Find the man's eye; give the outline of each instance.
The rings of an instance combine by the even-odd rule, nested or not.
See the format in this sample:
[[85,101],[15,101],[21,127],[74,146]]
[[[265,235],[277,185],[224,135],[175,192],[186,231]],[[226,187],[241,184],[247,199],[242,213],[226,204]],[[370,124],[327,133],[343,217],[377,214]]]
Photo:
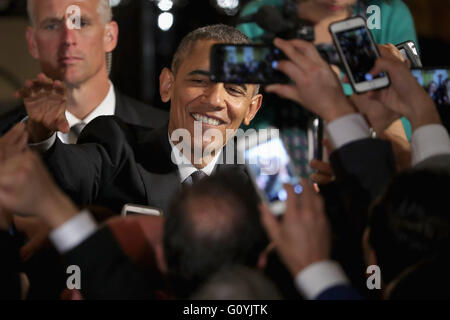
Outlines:
[[89,25],[89,23],[87,21],[83,20],[81,20],[80,23],[81,27],[84,27]]
[[245,95],[245,92],[239,87],[228,87],[228,91],[232,94],[235,95]]
[[45,26],[45,29],[48,30],[56,30],[57,28],[57,24],[55,23],[51,23],[53,24],[49,24]]
[[207,80],[203,79],[191,79],[192,82],[196,84],[207,84]]

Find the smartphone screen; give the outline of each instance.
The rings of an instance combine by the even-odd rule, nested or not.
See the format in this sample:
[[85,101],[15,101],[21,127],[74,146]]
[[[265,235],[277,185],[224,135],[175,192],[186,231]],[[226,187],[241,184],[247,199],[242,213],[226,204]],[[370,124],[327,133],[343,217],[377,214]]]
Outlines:
[[445,67],[443,68],[437,68],[415,69],[411,71],[413,75],[421,86],[427,91],[430,96],[438,106],[450,106],[450,67]]
[[286,59],[284,54],[278,48],[268,45],[245,45],[215,44],[211,50],[211,59],[210,63],[211,73],[211,80],[216,82],[233,83],[265,84],[274,83],[288,83],[290,80],[286,75],[276,69],[280,60]]
[[371,39],[367,29],[365,26],[361,26],[349,30],[341,31],[336,33],[336,37],[351,73],[355,83],[359,83],[369,81],[379,78],[384,77],[384,73],[373,76],[369,73],[373,68],[378,57],[377,50],[374,43]]
[[260,142],[248,148],[244,152],[244,157],[249,173],[253,180],[253,182],[264,201],[268,203],[274,213],[279,214],[284,212],[284,203],[287,199],[287,193],[283,185],[288,184],[293,185],[296,193],[300,194],[302,191],[300,180],[295,173],[294,167],[291,159],[281,139],[277,137]]

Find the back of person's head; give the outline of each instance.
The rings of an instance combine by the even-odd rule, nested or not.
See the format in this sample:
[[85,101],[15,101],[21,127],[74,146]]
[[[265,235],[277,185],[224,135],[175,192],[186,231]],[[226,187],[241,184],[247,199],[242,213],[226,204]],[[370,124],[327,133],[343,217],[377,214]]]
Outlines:
[[267,237],[260,221],[260,215],[257,204],[257,197],[253,190],[239,178],[238,174],[226,170],[216,175],[203,179],[192,186],[181,190],[180,194],[173,199],[167,214],[164,229],[164,252],[167,264],[169,277],[174,285],[174,293],[179,297],[185,297],[190,294],[210,276],[224,266],[231,264],[240,264],[251,267],[257,267],[259,256],[268,243]]
[[183,60],[191,50],[197,41],[206,41],[211,40],[223,43],[240,44],[250,44],[251,40],[243,33],[234,27],[222,24],[215,24],[196,29],[185,36],[180,43],[173,57],[171,68],[172,72],[176,74],[180,65]]
[[447,246],[443,248],[442,253],[426,259],[402,272],[396,279],[389,284],[390,288],[386,291],[385,299],[394,300],[433,300],[450,299],[450,292],[448,289],[450,286],[450,279],[447,275],[450,265],[450,260],[448,256],[448,252],[450,248]]
[[383,280],[386,284],[391,281],[405,269],[434,254],[450,237],[450,219],[448,207],[450,184],[450,176],[442,172],[425,170],[410,170],[396,177],[389,186],[384,194],[372,208],[369,220],[369,243],[375,252],[377,263],[381,270]]
[[281,294],[272,282],[259,271],[243,266],[234,265],[222,269],[216,273],[190,297],[195,300],[278,300],[282,299]]

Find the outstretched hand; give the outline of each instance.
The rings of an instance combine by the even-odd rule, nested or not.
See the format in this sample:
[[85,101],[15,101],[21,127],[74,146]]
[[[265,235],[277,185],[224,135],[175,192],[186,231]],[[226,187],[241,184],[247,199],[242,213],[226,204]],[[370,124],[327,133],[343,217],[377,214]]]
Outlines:
[[329,225],[325,213],[324,205],[321,196],[315,193],[306,179],[302,181],[303,190],[301,195],[296,194],[292,186],[285,185],[288,195],[286,211],[282,218],[281,222],[277,220],[270,210],[267,206],[261,205],[260,209],[262,213],[262,222],[282,259],[294,277],[302,270],[313,263],[329,259],[331,243],[331,234]]
[[50,227],[57,227],[75,215],[79,211],[70,200],[56,185],[37,154],[31,151],[27,151],[11,158],[0,166],[0,205],[15,214],[19,214],[25,216],[38,216],[44,219]]
[[330,122],[342,116],[356,112],[344,93],[342,87],[334,72],[330,67],[322,58],[313,44],[299,39],[289,40],[284,40],[276,38],[274,44],[284,52],[289,59],[280,61],[278,65],[278,69],[286,74],[295,84],[278,84],[270,85],[265,88],[267,92],[275,93],[284,98],[290,99],[299,103],[310,111],[316,114],[326,121]]
[[15,96],[23,100],[29,118],[27,123],[31,142],[39,142],[48,138],[56,131],[60,131],[66,133],[70,130],[69,125],[65,115],[66,107],[66,87],[60,80],[52,80],[41,72],[34,81],[27,80],[24,87],[15,93]]

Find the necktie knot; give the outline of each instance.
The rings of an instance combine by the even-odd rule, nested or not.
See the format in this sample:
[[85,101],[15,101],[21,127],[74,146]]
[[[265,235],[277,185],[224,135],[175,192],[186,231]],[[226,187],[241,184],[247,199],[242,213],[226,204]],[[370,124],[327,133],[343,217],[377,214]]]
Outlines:
[[77,142],[79,136],[86,125],[84,122],[79,122],[71,127],[70,130],[69,139],[69,143],[74,144]]
[[79,136],[81,132],[84,128],[87,125],[83,122],[80,122],[76,124],[71,127],[70,129],[76,136],[77,137]]
[[201,170],[196,170],[187,178],[183,181],[183,185],[190,185],[194,184],[207,176],[208,175]]

